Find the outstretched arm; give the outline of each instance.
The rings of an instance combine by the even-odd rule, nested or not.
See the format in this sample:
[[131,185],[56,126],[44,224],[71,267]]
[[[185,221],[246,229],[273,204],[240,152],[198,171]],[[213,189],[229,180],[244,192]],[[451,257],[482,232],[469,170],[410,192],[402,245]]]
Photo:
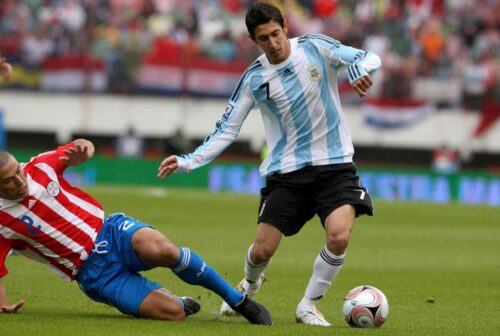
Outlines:
[[175,155],[171,155],[163,160],[158,169],[158,172],[157,177],[164,179],[177,170],[178,166],[178,163],[177,158]]
[[205,165],[210,162],[221,153],[232,143],[233,143],[238,135],[243,123],[254,104],[253,99],[246,85],[249,84],[243,84],[243,88],[236,101],[231,101],[227,107],[225,112],[217,122],[215,129],[193,153],[180,156],[171,155],[164,159],[158,168],[157,177],[164,179],[174,172],[182,173],[186,173]]
[[81,164],[93,157],[95,150],[93,143],[91,141],[84,139],[78,139],[73,141],[73,147],[63,151],[64,156],[59,157],[59,161],[63,162],[70,166],[76,166]]
[[3,284],[0,280],[0,311],[4,313],[15,313],[24,305],[24,301],[22,300],[21,300],[14,304],[9,305],[7,301],[7,299],[5,289]]
[[7,62],[6,62],[5,58],[0,55],[0,73],[3,78],[8,81],[9,80],[10,80],[12,73],[12,65]]

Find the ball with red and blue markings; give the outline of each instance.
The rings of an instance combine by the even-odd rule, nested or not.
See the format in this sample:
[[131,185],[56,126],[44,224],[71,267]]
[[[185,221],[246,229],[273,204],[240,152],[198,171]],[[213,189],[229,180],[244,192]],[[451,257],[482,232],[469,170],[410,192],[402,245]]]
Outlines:
[[388,300],[382,291],[372,286],[364,285],[355,288],[348,292],[344,299],[343,308],[343,315],[348,324],[353,327],[370,328],[380,327],[386,320],[388,316],[389,308]]

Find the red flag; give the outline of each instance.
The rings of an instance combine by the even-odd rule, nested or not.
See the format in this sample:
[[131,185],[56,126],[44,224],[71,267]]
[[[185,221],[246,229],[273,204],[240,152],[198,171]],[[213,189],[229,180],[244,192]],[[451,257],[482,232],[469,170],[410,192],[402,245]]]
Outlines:
[[490,98],[484,100],[481,112],[482,114],[479,123],[474,131],[473,135],[476,139],[481,136],[499,119],[500,115],[500,101],[496,101]]

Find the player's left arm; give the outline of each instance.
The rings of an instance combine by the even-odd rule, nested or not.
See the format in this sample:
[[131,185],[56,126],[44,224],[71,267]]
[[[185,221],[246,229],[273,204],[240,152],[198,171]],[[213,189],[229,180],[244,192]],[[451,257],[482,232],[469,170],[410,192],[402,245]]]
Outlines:
[[94,156],[95,149],[93,144],[91,141],[84,139],[77,139],[72,142],[72,146],[69,146],[62,151],[62,155],[59,157],[59,161],[64,163],[69,166],[76,166],[81,164],[87,161]]
[[366,51],[343,45],[340,46],[338,51],[342,62],[347,65],[347,75],[352,88],[357,92],[360,97],[364,97],[369,89],[373,85],[371,74],[375,73],[381,66],[381,60],[379,56],[369,51]]
[[327,36],[319,34],[314,34],[309,36],[319,51],[331,65],[338,68],[346,66],[348,78],[352,88],[362,97],[366,95],[368,90],[373,83],[371,76],[374,73],[381,67],[381,61],[379,56],[371,52],[347,46],[336,40]]
[[360,97],[364,97],[369,89],[373,83],[372,79],[370,75],[375,72],[379,69],[381,65],[381,61],[379,57],[375,54],[370,52],[363,52],[365,53],[362,58],[358,60],[351,64],[348,68],[348,77],[352,88],[357,92]]

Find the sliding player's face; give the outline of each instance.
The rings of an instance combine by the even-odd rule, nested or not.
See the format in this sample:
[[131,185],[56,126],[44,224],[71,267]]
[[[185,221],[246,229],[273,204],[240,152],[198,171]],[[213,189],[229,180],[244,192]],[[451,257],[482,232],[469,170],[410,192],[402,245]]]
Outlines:
[[9,155],[7,162],[0,168],[0,197],[6,199],[10,200],[14,200],[21,199],[27,196],[29,192],[27,181],[27,176],[26,174],[18,162],[14,157]]
[[250,36],[251,39],[263,50],[271,64],[278,64],[286,60],[290,54],[291,49],[290,44],[286,35],[287,33],[287,21],[284,22],[284,27],[281,27],[280,24],[274,21],[270,21],[270,22],[257,26],[254,31],[254,37]]

